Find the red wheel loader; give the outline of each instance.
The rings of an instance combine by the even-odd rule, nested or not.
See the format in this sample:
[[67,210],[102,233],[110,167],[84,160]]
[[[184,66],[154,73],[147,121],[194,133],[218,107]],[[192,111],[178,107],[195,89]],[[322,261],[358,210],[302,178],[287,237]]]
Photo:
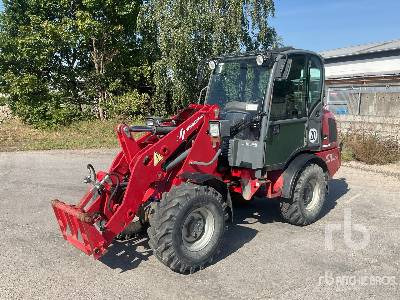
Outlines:
[[[322,58],[313,52],[290,49],[282,49],[259,53],[218,57],[207,62],[211,73],[202,104],[192,104],[169,119],[154,117],[148,119],[145,126],[120,125],[116,130],[121,149],[107,171],[95,172],[92,166],[88,165],[90,175],[84,180],[92,186],[77,205],[72,205],[56,200],[52,200],[52,206],[64,238],[76,247],[96,259],[100,258],[118,235],[134,230],[138,222],[148,226],[149,243],[155,256],[164,264],[176,272],[184,273],[196,271],[211,262],[220,246],[227,223],[233,221],[233,195],[240,194],[243,201],[251,200],[255,194],[264,196],[265,201],[278,201],[282,219],[292,224],[302,226],[315,222],[320,216],[327,194],[327,182],[339,169],[341,161],[340,148],[338,144],[336,124],[333,114],[326,110],[323,105],[324,83],[324,67]],[[139,139],[135,138],[137,132],[144,133]]]

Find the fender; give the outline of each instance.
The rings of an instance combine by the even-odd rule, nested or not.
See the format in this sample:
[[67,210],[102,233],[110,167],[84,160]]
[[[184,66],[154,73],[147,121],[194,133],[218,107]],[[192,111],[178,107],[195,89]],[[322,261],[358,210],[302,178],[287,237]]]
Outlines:
[[233,222],[233,207],[231,198],[229,190],[227,184],[220,178],[216,176],[209,174],[198,172],[186,172],[179,175],[178,177],[185,181],[189,181],[195,184],[202,185],[207,185],[213,188],[219,192],[223,197],[230,211],[230,217],[229,215],[230,222]]
[[311,153],[302,153],[289,162],[282,175],[283,178],[282,197],[287,199],[291,198],[295,183],[297,178],[300,173],[305,167],[307,164],[314,163],[320,166],[324,171],[327,175],[328,168],[324,160],[317,156]]

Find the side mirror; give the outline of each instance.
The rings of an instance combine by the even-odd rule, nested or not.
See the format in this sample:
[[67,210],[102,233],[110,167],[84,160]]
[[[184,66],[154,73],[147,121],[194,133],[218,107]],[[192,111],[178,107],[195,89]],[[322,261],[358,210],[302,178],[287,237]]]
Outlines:
[[290,73],[292,63],[292,59],[287,59],[289,58],[283,59],[285,58],[280,58],[277,63],[277,68],[275,74],[275,78],[279,80],[287,80]]

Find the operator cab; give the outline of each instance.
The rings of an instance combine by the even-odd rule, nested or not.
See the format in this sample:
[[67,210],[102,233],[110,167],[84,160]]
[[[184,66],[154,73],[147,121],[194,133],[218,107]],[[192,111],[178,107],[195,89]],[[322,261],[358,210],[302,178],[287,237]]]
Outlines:
[[[214,70],[210,80],[209,87],[206,99],[206,104],[216,104],[220,107],[221,113],[220,118],[224,120],[229,120],[230,127],[241,121],[249,121],[263,111],[263,106],[270,76],[271,76],[271,69],[270,65],[264,62],[261,55],[257,61],[256,56],[247,56],[249,57],[233,58],[229,57],[220,61],[210,61],[210,68]],[[236,134],[236,136],[245,139],[254,140],[258,140],[260,132],[259,127],[255,126],[257,122],[251,122],[249,127]]]
[[286,49],[257,54],[229,57],[220,57],[209,62],[209,66],[212,71],[207,90],[205,104],[217,104],[220,108],[220,121],[221,132],[230,132],[229,136],[222,137],[222,154],[229,152],[229,166],[271,170],[279,169],[300,152],[321,150],[322,137],[322,122],[324,71],[322,57],[312,52],[300,50]]

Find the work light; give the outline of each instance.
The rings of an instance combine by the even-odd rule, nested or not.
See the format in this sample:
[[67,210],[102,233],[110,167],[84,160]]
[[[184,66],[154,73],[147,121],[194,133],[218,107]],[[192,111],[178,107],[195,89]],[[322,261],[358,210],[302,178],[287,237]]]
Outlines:
[[258,55],[256,58],[257,65],[261,66],[263,64],[264,60],[264,59],[263,55]]
[[216,66],[216,65],[215,61],[212,60],[208,62],[210,63],[207,65],[209,65],[209,69],[212,70],[214,70]]
[[220,136],[220,126],[219,122],[212,122],[212,120],[209,124],[209,133],[211,137],[216,138]]

